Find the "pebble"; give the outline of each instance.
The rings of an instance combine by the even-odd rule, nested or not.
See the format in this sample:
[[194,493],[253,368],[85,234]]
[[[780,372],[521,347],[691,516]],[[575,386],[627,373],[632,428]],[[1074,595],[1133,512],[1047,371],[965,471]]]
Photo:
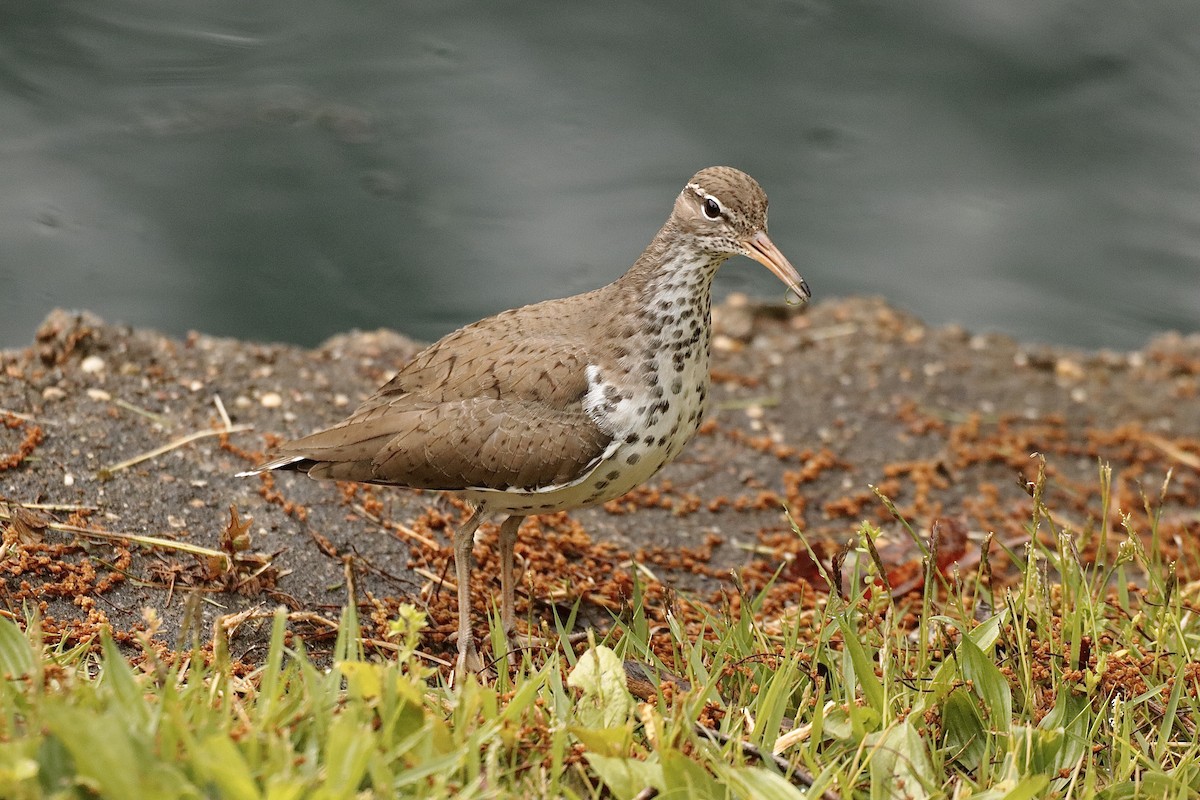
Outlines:
[[265,408],[277,408],[281,406],[283,402],[282,396],[277,392],[267,392],[260,397],[260,404]]
[[111,400],[111,395],[102,389],[92,388],[87,390],[87,396],[91,399],[98,402],[107,402]]
[[1085,375],[1083,366],[1075,360],[1063,357],[1058,359],[1055,364],[1055,373],[1060,378],[1071,381],[1075,381],[1083,379]]
[[725,352],[734,352],[742,349],[742,345],[730,336],[719,334],[713,337],[712,344],[714,350]]
[[56,401],[64,399],[67,395],[66,391],[56,386],[51,386],[43,390],[42,395],[43,399],[49,401]]
[[96,374],[102,372],[106,369],[106,362],[99,356],[94,355],[86,357],[81,363],[80,368],[82,372],[90,374]]

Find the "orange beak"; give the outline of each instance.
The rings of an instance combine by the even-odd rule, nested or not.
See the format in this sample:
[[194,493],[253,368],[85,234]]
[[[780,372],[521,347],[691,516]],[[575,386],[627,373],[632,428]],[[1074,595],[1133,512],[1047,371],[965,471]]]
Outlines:
[[763,230],[759,230],[742,243],[746,249],[746,255],[763,264],[775,275],[803,302],[811,298],[811,292],[807,284]]

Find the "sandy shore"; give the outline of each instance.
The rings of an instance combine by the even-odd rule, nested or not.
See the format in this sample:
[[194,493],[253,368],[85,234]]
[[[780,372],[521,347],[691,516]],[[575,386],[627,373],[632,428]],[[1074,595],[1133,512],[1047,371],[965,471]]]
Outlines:
[[[736,605],[780,574],[763,601],[765,616],[808,606],[829,589],[812,566],[805,543],[829,556],[867,520],[884,528],[879,548],[897,594],[919,573],[919,551],[870,487],[879,487],[923,537],[938,520],[944,560],[974,570],[985,535],[994,534],[992,565],[1002,570],[1004,544],[1017,549],[1029,538],[1033,502],[1026,490],[1044,456],[1049,480],[1045,498],[1058,523],[1079,533],[1084,557],[1113,552],[1129,526],[1150,540],[1144,498],[1160,507],[1159,542],[1179,555],[1181,571],[1196,576],[1200,517],[1200,335],[1158,337],[1138,352],[1088,352],[1037,345],[951,328],[933,328],[877,299],[822,302],[805,311],[730,302],[715,311],[714,392],[718,410],[682,457],[641,490],[606,506],[526,524],[518,549],[523,575],[518,611],[537,622],[582,602],[584,620],[601,625],[628,605],[636,575],[657,618],[667,609]],[[0,611],[19,619],[37,608],[48,634],[77,642],[108,622],[122,637],[150,627],[168,649],[221,618],[234,633],[234,654],[252,663],[261,643],[259,615],[283,603],[314,649],[320,650],[348,597],[356,599],[368,634],[382,640],[386,619],[400,601],[416,602],[431,613],[429,652],[445,656],[455,621],[448,533],[463,509],[437,494],[324,484],[295,476],[235,478],[278,437],[297,436],[340,419],[418,349],[417,343],[388,331],[346,334],[313,350],[192,335],[183,340],[103,322],[88,313],[51,313],[26,349],[0,352],[0,525],[6,528],[0,571]],[[490,525],[476,547],[479,599],[498,579]],[[1113,478],[1107,513],[1102,503],[1099,463],[1112,465]],[[783,510],[785,503],[805,537],[797,536]]]

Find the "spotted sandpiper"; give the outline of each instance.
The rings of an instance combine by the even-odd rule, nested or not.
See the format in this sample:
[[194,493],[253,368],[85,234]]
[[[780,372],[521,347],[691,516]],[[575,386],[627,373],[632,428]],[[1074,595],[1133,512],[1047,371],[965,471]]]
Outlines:
[[467,500],[475,510],[454,535],[459,615],[457,672],[483,669],[472,634],[469,582],[474,532],[486,517],[505,515],[499,531],[503,626],[510,637],[515,632],[513,553],[519,526],[526,516],[588,506],[616,498],[648,479],[680,453],[702,421],[709,384],[711,282],[719,266],[733,255],[744,255],[765,264],[801,301],[810,298],[810,288],[767,236],[767,197],[755,179],[731,167],[710,167],[693,176],[676,199],[671,216],[627,273],[605,287],[567,298],[550,300],[503,312],[457,330],[422,351],[345,420],[332,427],[282,445],[273,458],[244,475],[282,468],[303,471],[311,477],[449,491]]

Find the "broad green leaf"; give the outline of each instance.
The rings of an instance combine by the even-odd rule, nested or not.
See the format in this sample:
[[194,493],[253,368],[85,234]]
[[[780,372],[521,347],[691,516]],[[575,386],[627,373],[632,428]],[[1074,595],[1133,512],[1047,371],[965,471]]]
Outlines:
[[6,678],[16,678],[34,674],[36,667],[36,660],[33,647],[17,625],[0,616],[0,681]]
[[1021,774],[1054,774],[1064,767],[1073,767],[1078,761],[1066,763],[1063,758],[1068,739],[1063,728],[1059,727],[1048,728],[1041,726],[1014,725],[1012,731],[1012,740],[1015,745],[1015,752]]
[[756,800],[805,800],[806,795],[780,775],[764,768],[753,767],[729,768],[723,775],[729,785],[735,792],[738,797]]
[[847,675],[848,680],[856,679],[869,705],[880,714],[884,713],[885,697],[883,687],[875,671],[875,664],[860,641],[858,632],[852,624],[846,614],[842,614],[837,617],[837,623],[842,632],[845,651],[849,654],[853,668],[853,676]]
[[31,782],[36,779],[39,773],[39,765],[36,759],[32,758],[26,751],[30,749],[31,739],[25,741],[0,743],[0,796],[19,796],[17,789],[23,783]]
[[114,714],[98,715],[67,706],[57,706],[45,709],[45,717],[50,731],[70,753],[77,775],[104,797],[134,798],[144,796],[139,765],[143,763],[124,726],[124,719]]
[[600,645],[585,652],[568,676],[567,685],[583,692],[576,710],[577,716],[583,727],[600,728],[623,726],[628,718],[633,707],[633,699],[626,686],[626,680],[622,662],[610,648]]
[[1138,777],[1137,781],[1123,781],[1110,785],[1096,795],[1097,800],[1147,800],[1151,798],[1195,797],[1194,791],[1162,772],[1148,772]]
[[328,731],[325,753],[326,781],[324,787],[324,796],[332,798],[351,798],[355,796],[366,773],[368,763],[374,743],[370,725],[359,721],[354,713],[347,709],[335,718]]
[[925,743],[913,725],[906,720],[870,739],[871,754],[869,768],[871,779],[870,797],[874,800],[892,800],[897,796],[915,800],[927,797],[934,787],[941,787],[943,781],[934,778],[934,772]]
[[102,650],[104,657],[103,666],[100,672],[99,686],[114,693],[116,702],[109,705],[109,710],[123,716],[129,724],[141,728],[149,723],[149,711],[142,688],[134,674],[131,664],[124,658],[106,628],[101,637]]
[[677,750],[668,750],[660,753],[664,786],[663,793],[691,800],[724,800],[728,794],[726,787],[722,786],[705,768]]
[[[1089,754],[1092,745],[1090,728],[1096,716],[1088,696],[1064,688],[1057,693],[1055,705],[1036,726],[1037,730],[1049,735],[1033,738],[1027,761],[1022,761],[1021,770],[1033,774],[1043,773],[1054,774],[1063,769],[1072,769]],[[1018,756],[1022,757],[1026,754],[1019,749]]]
[[346,679],[348,694],[352,697],[371,700],[379,697],[383,690],[383,674],[386,667],[381,664],[359,661],[338,661],[336,667]]
[[1031,800],[1042,797],[1045,790],[1049,784],[1049,777],[1041,774],[1028,774],[1013,780],[1007,780],[988,790],[971,795],[972,800]]
[[620,727],[612,727],[600,729],[584,728],[577,726],[571,726],[567,729],[589,751],[612,757],[620,757],[629,751],[632,741],[632,726],[624,725]]
[[197,744],[195,750],[192,754],[198,773],[202,780],[216,787],[219,791],[221,797],[227,800],[259,800],[261,795],[244,756],[233,741],[224,735],[217,734],[208,737]]
[[954,759],[966,772],[972,772],[978,768],[986,750],[984,727],[974,700],[964,688],[960,687],[946,698],[942,708],[942,719],[944,756],[947,760]]
[[982,703],[986,717],[984,721],[986,727],[989,731],[1000,734],[1006,734],[1010,729],[1012,721],[1012,705],[1011,690],[1007,680],[990,658],[970,636],[964,636],[960,642],[958,650],[958,659],[962,669],[963,676],[973,684],[974,692]]
[[268,779],[264,800],[299,800],[304,796],[308,787],[300,779],[289,777],[273,777]]
[[653,760],[644,761],[628,758],[616,758],[588,752],[585,757],[591,767],[618,800],[631,800],[648,787],[653,787],[661,792],[665,787],[662,766]]
[[[920,696],[914,704],[910,714],[918,717],[931,709],[938,707],[944,698],[957,687],[959,683],[957,671],[959,667],[958,660],[950,658],[943,661],[926,687],[925,693]],[[1001,626],[1008,618],[1009,611],[1005,610],[989,618],[969,632],[964,638],[969,640],[981,651],[988,654],[998,638]],[[939,621],[949,625],[958,624],[949,618],[936,616],[931,621]]]

